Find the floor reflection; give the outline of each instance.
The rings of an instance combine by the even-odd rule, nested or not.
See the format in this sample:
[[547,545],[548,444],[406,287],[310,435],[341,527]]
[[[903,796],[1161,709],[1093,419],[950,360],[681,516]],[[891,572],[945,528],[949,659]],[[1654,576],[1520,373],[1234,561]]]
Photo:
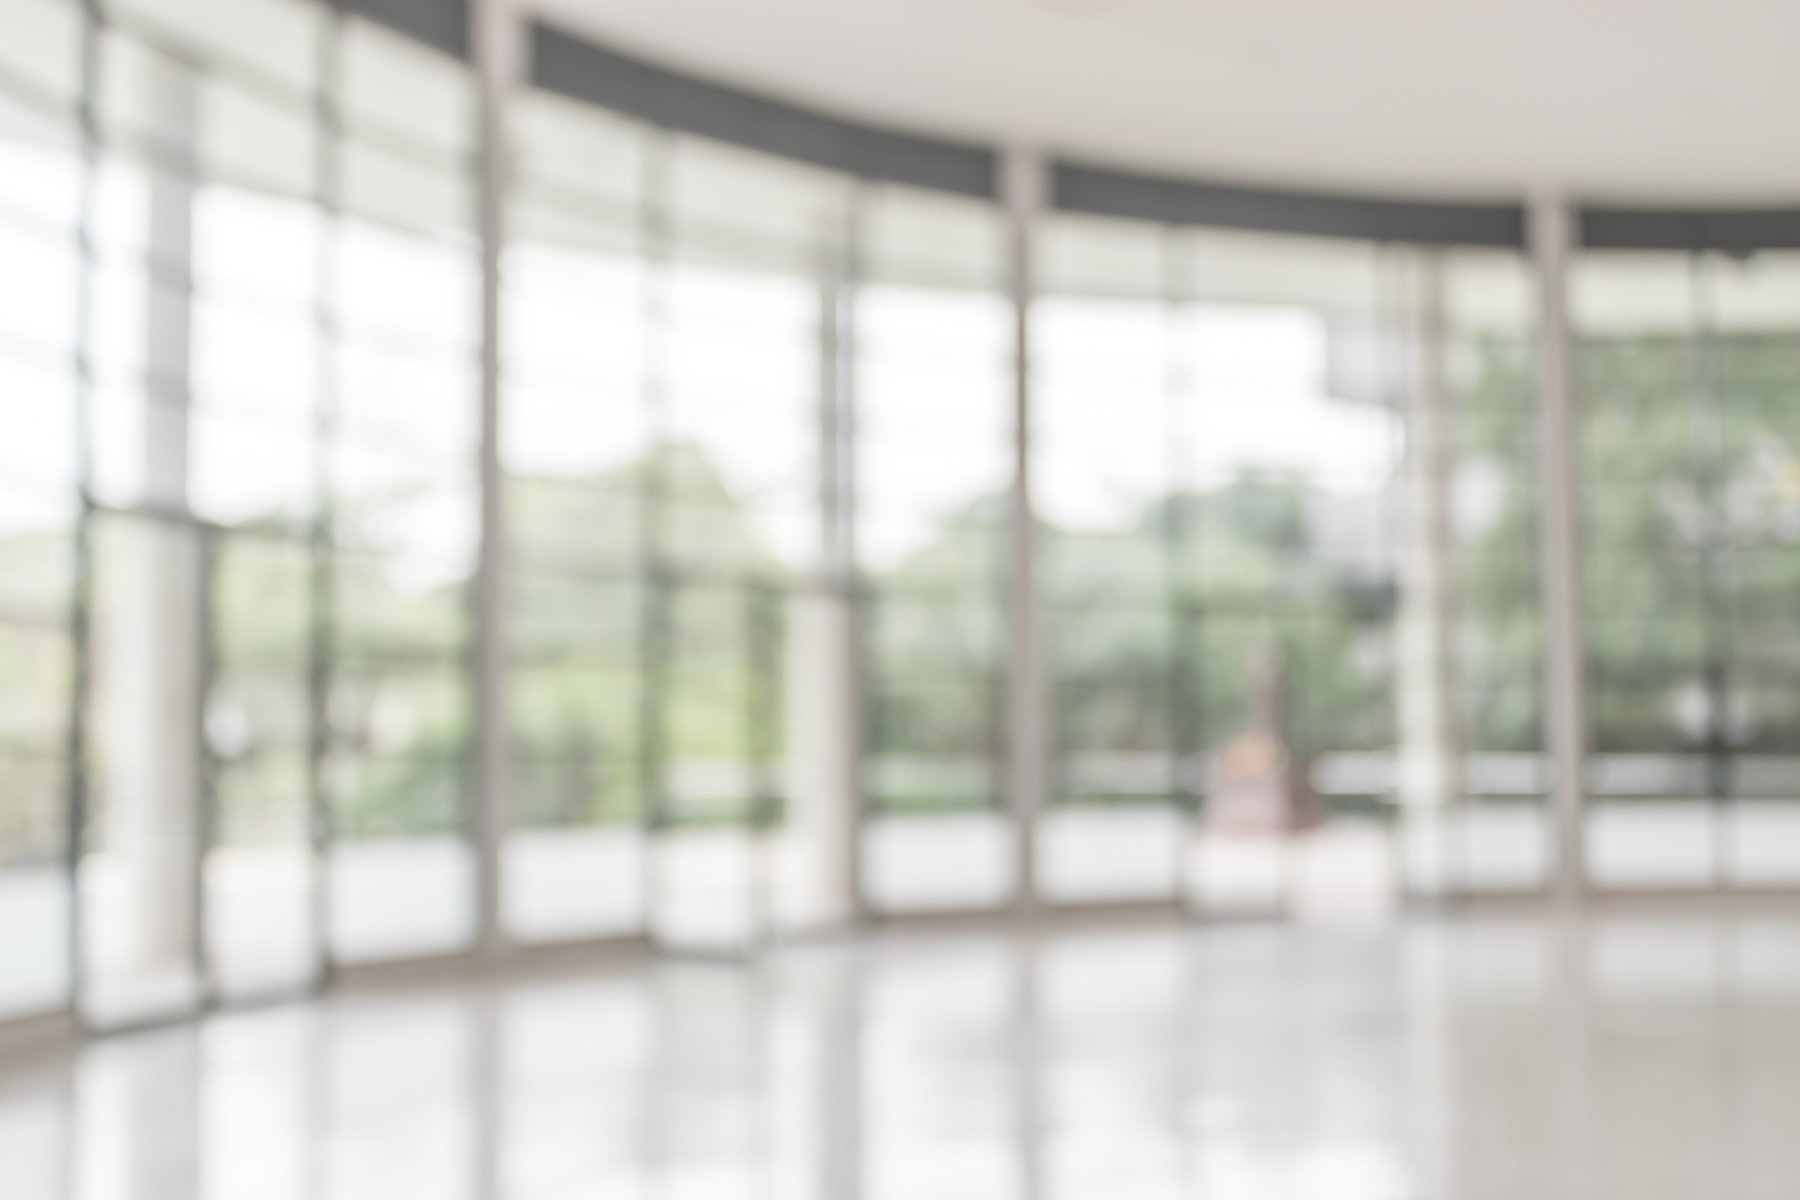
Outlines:
[[487,985],[436,985],[355,994],[96,1042],[69,1062],[9,1067],[0,1078],[0,1194],[11,1200],[366,1200],[408,1197],[533,1200],[573,1197],[1066,1200],[1202,1197],[1358,1200],[1542,1197],[1789,1197],[1800,1165],[1800,928],[1787,916],[1615,917],[1573,928],[1499,917],[1372,928],[1109,926],[1024,935],[995,930],[885,936],[861,944],[788,950],[752,967],[691,963],[534,973]]

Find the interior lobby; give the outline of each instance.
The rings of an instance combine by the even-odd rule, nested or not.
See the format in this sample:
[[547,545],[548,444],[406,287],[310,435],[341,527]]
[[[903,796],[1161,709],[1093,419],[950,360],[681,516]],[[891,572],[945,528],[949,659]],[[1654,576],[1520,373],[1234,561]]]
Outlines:
[[0,1197],[4,1200],[964,1200],[1793,1200],[1800,1182],[1800,156],[1788,155],[1800,13],[1758,1],[1280,0],[1228,8],[1155,0],[0,0]]

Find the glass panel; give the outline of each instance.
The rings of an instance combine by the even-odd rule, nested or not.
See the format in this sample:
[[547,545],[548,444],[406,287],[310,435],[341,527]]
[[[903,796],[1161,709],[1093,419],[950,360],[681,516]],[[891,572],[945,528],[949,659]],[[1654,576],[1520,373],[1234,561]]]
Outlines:
[[352,17],[343,25],[341,103],[353,138],[380,139],[413,147],[438,157],[437,170],[450,163],[449,155],[472,152],[475,142],[475,85],[471,72],[462,63],[370,21]]
[[63,0],[16,0],[8,9],[8,36],[0,42],[0,70],[9,81],[18,80],[20,90],[28,89],[35,99],[42,99],[44,108],[66,108],[71,118],[80,87],[79,65],[82,13],[80,8]]
[[[58,106],[76,94],[79,11],[72,6],[30,0],[9,8],[5,44],[0,46],[0,78],[44,89],[43,104],[26,108],[10,91],[0,101],[0,257],[7,265],[0,291],[0,407],[4,407],[5,435],[0,438],[0,1019],[64,1007],[72,984],[69,942],[73,890],[67,867],[70,709],[74,676],[69,616],[75,560],[77,429],[71,353],[75,345],[78,254],[72,227],[79,167],[73,109]],[[21,1162],[33,1159],[21,1142]]]
[[1394,519],[1402,431],[1391,364],[1382,354],[1399,314],[1383,307],[1374,249],[1363,244],[1196,232],[1179,268],[1192,280],[1197,301],[1184,307],[1176,329],[1178,369],[1189,394],[1178,440],[1183,468],[1177,585],[1192,613],[1188,652],[1194,652],[1207,800],[1199,825],[1200,885],[1206,891],[1239,871],[1225,859],[1240,854],[1251,895],[1285,875],[1290,905],[1334,911],[1384,904],[1395,883],[1384,826],[1391,814],[1395,701],[1392,648],[1398,582]]
[[508,714],[515,800],[505,849],[504,912],[510,935],[531,942],[633,933],[644,929],[650,868],[645,831],[647,599],[642,573],[652,425],[646,382],[648,270],[639,247],[637,211],[642,135],[636,126],[587,107],[528,92],[518,111],[520,197],[506,250],[501,453],[509,537]]
[[116,0],[111,7],[134,24],[140,21],[166,38],[175,40],[186,50],[213,62],[245,64],[297,91],[311,87],[317,63],[317,41],[323,21],[318,5],[301,0]]
[[[823,712],[815,689],[841,689],[846,675],[821,668],[789,673],[788,617],[818,583],[837,540],[826,526],[826,491],[836,472],[825,340],[837,317],[847,181],[821,171],[692,138],[669,137],[652,149],[664,209],[650,231],[654,272],[644,297],[648,342],[645,381],[654,441],[642,480],[645,568],[651,581],[646,632],[649,709],[655,710],[651,932],[665,945],[702,949],[737,948],[770,932],[778,895],[787,897],[783,911],[798,919],[828,843],[809,825],[788,827],[790,775],[783,760],[796,705]],[[849,635],[841,620],[835,635],[841,645]]]
[[635,587],[515,571],[511,611],[518,633],[513,640],[514,668],[509,686],[516,827],[507,844],[508,927],[528,941],[636,930],[643,920],[644,840],[638,826],[642,814],[638,624],[642,595]]
[[333,577],[328,756],[324,768],[333,839],[327,874],[329,940],[334,956],[347,962],[464,950],[474,936],[473,859],[467,836],[471,791],[470,584],[478,537],[477,498],[479,267],[470,227],[474,208],[473,86],[463,65],[358,19],[343,25],[341,105],[347,138],[338,150],[343,203],[351,215],[337,223],[331,248],[336,329],[332,368],[336,389],[329,450]]
[[[73,344],[77,265],[69,247],[44,238],[42,232],[0,224],[0,253],[8,264],[9,283],[0,296],[0,337],[10,352],[47,364],[66,354]],[[35,154],[13,152],[11,169],[26,171],[35,165]]]
[[1007,266],[1006,225],[997,206],[946,194],[889,185],[866,185],[861,193],[859,207],[863,277],[896,284],[992,291],[999,286]]
[[229,538],[216,550],[212,581],[213,670],[203,716],[211,784],[210,843],[203,866],[208,964],[214,987],[227,998],[301,988],[315,981],[319,968],[313,831],[310,710],[313,558],[305,543]]
[[[1001,804],[1004,639],[1000,633],[1012,470],[1012,311],[997,289],[998,231],[978,207],[936,206],[897,189],[872,192],[867,252],[875,277],[857,292],[856,428],[857,545],[863,582],[863,786],[871,812],[918,815],[918,826],[883,819],[864,833],[867,898],[878,907],[962,907],[999,902],[1012,888],[1012,862],[1003,819],[985,812]],[[979,252],[951,272],[924,235],[940,223]]]
[[[1705,674],[1704,590],[1673,512],[1696,501],[1700,445],[1690,424],[1697,411],[1689,358],[1695,315],[1690,265],[1681,255],[1584,255],[1574,274],[1575,319],[1580,333],[1577,380],[1581,396],[1585,542],[1605,556],[1585,570],[1585,644],[1590,683],[1590,744],[1587,872],[1596,883],[1648,887],[1703,883],[1709,874],[1710,817],[1705,802],[1671,798],[1693,789],[1691,750],[1701,730],[1680,720],[1677,696],[1700,687]],[[1662,584],[1671,603],[1664,611]]]
[[820,489],[819,347],[820,304],[818,283],[806,277],[791,278],[695,263],[674,267],[668,281],[667,385],[669,434],[661,465],[666,496],[675,503],[665,527],[670,561],[691,571],[780,575],[816,566],[822,545],[817,508]]
[[1181,857],[1189,834],[1183,813],[1170,807],[1133,805],[1111,808],[1063,806],[1042,815],[1037,843],[1038,886],[1042,897],[1053,903],[1084,904],[1171,899],[1179,894]]
[[195,195],[193,235],[197,289],[191,312],[191,389],[193,396],[189,457],[189,494],[197,514],[225,525],[272,520],[298,525],[316,516],[319,493],[319,457],[315,442],[320,396],[321,351],[312,309],[322,230],[315,210],[300,204],[221,187],[206,187]]
[[[411,831],[403,835],[353,837],[334,843],[327,865],[329,943],[334,961],[349,964],[449,953],[466,948],[474,936],[473,860],[462,837]],[[434,808],[454,797],[457,783],[444,768],[415,764],[362,764],[359,779],[386,792],[431,793]]]
[[[1591,798],[1586,820],[1589,877],[1596,886],[1632,889],[1692,888],[1710,885],[1720,851],[1715,842],[1720,833],[1713,805],[1703,798],[1660,796],[1651,797]],[[1609,765],[1621,765],[1618,756]]]
[[[1189,885],[1202,906],[1366,907],[1390,902],[1394,883],[1388,833],[1395,743],[1393,637],[1397,589],[1396,483],[1402,442],[1394,345],[1398,310],[1380,293],[1381,265],[1370,245],[1058,219],[1044,241],[1044,275],[1056,292],[1035,306],[1035,448],[1056,703],[1057,797],[1065,805],[1198,804],[1200,816],[1188,837]],[[1144,895],[1168,869],[1145,844]]]
[[318,162],[317,133],[304,95],[275,100],[214,80],[201,85],[197,96],[198,122],[195,134],[199,171],[208,178],[243,183],[294,197],[310,197],[315,191]]
[[1714,487],[1720,491],[1716,531],[1731,546],[1718,588],[1727,598],[1713,610],[1723,627],[1724,699],[1710,715],[1732,745],[1729,813],[1723,816],[1723,871],[1730,885],[1749,887],[1791,887],[1800,881],[1800,858],[1796,854],[1800,805],[1793,773],[1800,750],[1800,639],[1791,627],[1792,596],[1800,582],[1800,378],[1800,254],[1784,251],[1708,259],[1712,335],[1706,344],[1720,413]]
[[[1171,899],[1177,894],[1176,869],[1192,796],[1182,764],[1190,688],[1172,640],[1180,615],[1168,568],[1176,525],[1167,503],[1177,462],[1169,455],[1177,422],[1170,373],[1171,310],[1149,301],[1052,294],[1033,307],[1035,491],[1053,693],[1054,813],[1046,814],[1039,831],[1039,887],[1045,899],[1064,902]],[[1046,272],[1070,285],[1153,295],[1164,288],[1164,259],[1157,229],[1133,239],[1116,223],[1074,222],[1053,227],[1044,252]]]
[[581,205],[587,211],[600,207],[609,219],[634,211],[642,186],[642,147],[646,130],[637,122],[587,104],[533,89],[518,96],[514,105],[514,142],[518,152],[517,177],[521,191],[545,202],[554,194],[568,200],[574,193],[611,202],[612,207]]
[[[682,256],[703,257],[721,265],[733,261],[768,264],[809,279],[823,266],[821,251],[830,247],[843,225],[848,180],[822,169],[717,142],[677,134],[669,138],[668,213]],[[754,310],[737,308],[734,316],[755,318]]]
[[[1749,888],[1790,887],[1800,883],[1800,799],[1743,796],[1731,807],[1727,853],[1732,883]],[[1785,773],[1800,765],[1790,761],[1781,765]],[[1781,790],[1792,791],[1794,786],[1789,782]]]
[[874,748],[866,767],[866,785],[877,808],[897,812],[987,808],[999,804],[998,737],[1003,701],[996,670],[1003,653],[997,607],[985,609],[895,596],[870,602],[863,615],[869,667],[869,736]]
[[664,764],[657,801],[651,932],[666,945],[698,948],[743,947],[764,931],[767,900],[762,831],[777,815],[767,722],[776,692],[768,672],[774,650],[765,614],[754,591],[684,588],[669,596],[663,631],[669,659],[661,736]]
[[1786,751],[1787,634],[1760,616],[1790,554],[1782,398],[1796,380],[1790,335],[1797,313],[1782,284],[1790,256],[1759,257],[1746,265],[1684,255],[1595,253],[1584,256],[1575,277],[1580,356],[1585,537],[1592,547],[1585,583],[1591,736],[1588,869],[1597,885],[1630,888],[1703,888],[1730,884],[1738,874],[1742,831],[1777,814],[1782,798],[1753,783],[1760,802],[1738,815],[1742,755]]
[[573,940],[634,933],[644,928],[648,870],[646,838],[636,826],[589,824],[520,828],[510,835],[505,849],[506,897],[505,919],[509,935],[526,944]]
[[[66,721],[70,658],[66,630],[0,623],[0,800],[0,1017],[58,1007],[65,1000],[70,979],[67,949],[71,895],[65,867]],[[20,536],[0,533],[0,547]]]
[[964,811],[944,813],[910,813],[890,816],[877,814],[865,821],[862,835],[865,897],[871,908],[884,913],[969,912],[999,908],[1011,902],[1016,891],[1015,854],[1010,823],[996,812]]
[[1455,611],[1454,654],[1463,809],[1452,815],[1447,833],[1450,878],[1465,892],[1526,891],[1545,887],[1552,860],[1551,831],[1543,790],[1541,683],[1542,630],[1539,616],[1536,389],[1530,277],[1518,257],[1463,251],[1444,258],[1450,459],[1450,532]]

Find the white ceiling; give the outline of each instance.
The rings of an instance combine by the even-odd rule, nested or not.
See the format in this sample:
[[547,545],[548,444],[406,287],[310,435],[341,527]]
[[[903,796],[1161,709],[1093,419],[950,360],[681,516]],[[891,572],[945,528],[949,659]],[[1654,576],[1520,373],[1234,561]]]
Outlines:
[[1800,201],[1800,0],[523,0],[622,51],[786,99],[923,132],[1039,146],[1112,163],[1233,180],[1450,196],[1510,195],[1545,186],[1614,199]]

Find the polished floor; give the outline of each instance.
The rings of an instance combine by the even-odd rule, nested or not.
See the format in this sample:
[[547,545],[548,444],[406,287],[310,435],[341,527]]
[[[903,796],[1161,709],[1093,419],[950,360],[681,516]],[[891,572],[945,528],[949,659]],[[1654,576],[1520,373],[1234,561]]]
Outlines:
[[1521,913],[1355,926],[1187,926],[1155,921],[889,933],[851,944],[785,950],[754,966],[699,962],[539,968],[492,982],[392,985],[95,1042],[66,1059],[0,1064],[0,1196],[8,1200],[559,1200],[583,1196],[685,1200],[1146,1200],[1181,1197],[1305,1200],[1792,1199],[1800,1194],[1800,912],[1723,913],[1620,913],[1564,924]]

